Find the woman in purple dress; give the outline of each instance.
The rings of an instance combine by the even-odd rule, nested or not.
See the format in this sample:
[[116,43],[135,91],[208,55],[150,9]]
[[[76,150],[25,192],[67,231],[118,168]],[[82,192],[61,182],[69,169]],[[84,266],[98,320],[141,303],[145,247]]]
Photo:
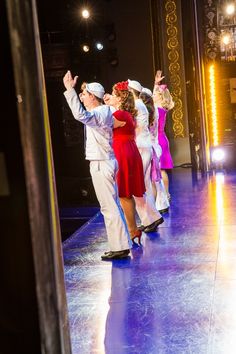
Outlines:
[[167,194],[170,200],[169,187],[169,182],[168,175],[166,171],[174,167],[173,162],[171,155],[169,146],[169,142],[165,132],[165,127],[167,115],[168,111],[174,107],[174,102],[169,90],[168,91],[167,85],[161,85],[160,83],[164,76],[162,76],[162,73],[159,69],[156,74],[154,87],[153,96],[154,103],[158,109],[159,116],[158,127],[158,142],[162,149],[162,154],[160,158],[160,165],[162,177],[166,190]]

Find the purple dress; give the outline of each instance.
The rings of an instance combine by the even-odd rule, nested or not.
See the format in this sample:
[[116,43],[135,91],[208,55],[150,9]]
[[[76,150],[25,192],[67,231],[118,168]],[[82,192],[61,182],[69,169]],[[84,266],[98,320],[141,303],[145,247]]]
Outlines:
[[159,115],[158,128],[158,142],[162,149],[162,154],[160,158],[160,168],[163,169],[172,169],[173,167],[173,161],[170,152],[169,146],[169,142],[164,129],[165,129],[166,117],[168,111],[163,108],[159,107],[158,108]]

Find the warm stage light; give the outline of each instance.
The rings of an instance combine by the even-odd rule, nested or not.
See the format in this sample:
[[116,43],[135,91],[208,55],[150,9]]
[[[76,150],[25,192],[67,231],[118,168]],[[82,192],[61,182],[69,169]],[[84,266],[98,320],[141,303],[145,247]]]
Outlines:
[[226,12],[228,15],[232,15],[235,11],[235,5],[233,4],[228,4],[226,7]]
[[229,34],[224,34],[221,39],[224,45],[228,45],[230,43],[230,39],[231,39]]
[[218,139],[218,130],[217,111],[217,107],[216,92],[215,73],[215,66],[216,65],[212,64],[209,69],[209,74],[210,90],[210,94],[211,112],[212,130],[212,134],[213,146],[217,146],[219,144]]
[[225,153],[223,149],[219,148],[215,149],[212,152],[212,161],[215,162],[223,162],[225,158]]
[[89,52],[90,49],[88,45],[87,46],[86,44],[82,46],[83,51],[85,52]]
[[83,9],[82,12],[82,17],[86,19],[88,19],[90,16],[90,14],[88,10],[87,9]]

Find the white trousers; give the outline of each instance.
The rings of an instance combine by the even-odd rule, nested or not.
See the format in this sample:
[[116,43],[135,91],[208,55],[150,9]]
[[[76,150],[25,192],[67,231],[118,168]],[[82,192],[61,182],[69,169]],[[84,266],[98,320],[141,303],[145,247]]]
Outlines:
[[170,206],[165,187],[162,178],[159,182],[155,182],[156,190],[157,194],[156,199],[156,206],[157,210],[167,209]]
[[152,147],[148,148],[138,148],[143,162],[144,179],[146,190],[146,192],[143,198],[134,197],[136,206],[136,210],[138,214],[141,221],[142,225],[147,226],[151,224],[155,221],[161,218],[161,215],[156,208],[155,201],[152,189],[151,176],[151,167],[152,151]]
[[124,217],[123,212],[120,205],[117,186],[115,180],[118,167],[117,161],[115,159],[111,160],[90,161],[90,171],[95,192],[101,208],[101,213],[103,214],[108,238],[108,242],[110,251],[119,251],[131,248],[131,242]]

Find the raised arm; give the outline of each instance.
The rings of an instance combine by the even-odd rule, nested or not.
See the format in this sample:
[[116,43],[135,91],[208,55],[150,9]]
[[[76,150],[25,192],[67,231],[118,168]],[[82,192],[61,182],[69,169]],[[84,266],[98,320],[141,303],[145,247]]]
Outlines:
[[162,72],[161,70],[157,70],[155,77],[154,85],[159,85],[161,81],[166,77],[164,76],[162,76]]
[[70,108],[75,119],[79,121],[84,124],[88,125],[92,127],[100,126],[104,125],[104,117],[100,113],[93,110],[90,112],[84,109],[78,96],[74,88],[77,82],[78,78],[78,76],[72,77],[71,71],[67,71],[63,79],[64,87],[65,85],[66,90],[64,93],[64,95]]
[[70,90],[70,89],[75,87],[78,79],[78,76],[76,76],[73,78],[71,73],[72,72],[68,71],[67,72],[63,78],[63,82],[66,89],[66,90]]
[[159,91],[159,90],[161,86],[161,82],[164,78],[166,76],[162,76],[162,72],[161,70],[157,70],[155,77],[153,90],[153,94],[154,96],[155,92]]

